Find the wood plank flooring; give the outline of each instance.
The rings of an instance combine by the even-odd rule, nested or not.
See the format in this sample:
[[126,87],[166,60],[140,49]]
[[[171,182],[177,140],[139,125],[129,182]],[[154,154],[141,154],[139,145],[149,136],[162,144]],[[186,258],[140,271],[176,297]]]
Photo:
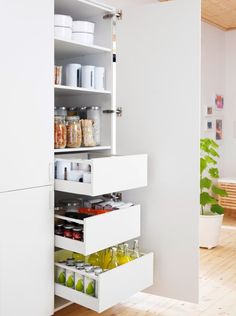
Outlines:
[[[220,246],[211,250],[201,249],[200,293],[200,304],[196,305],[142,293],[140,293],[132,297],[127,301],[118,305],[99,315],[106,316],[236,316],[236,219],[225,218],[222,230]],[[98,314],[80,306],[76,305],[72,305],[67,308],[54,314],[57,316],[97,316]]]

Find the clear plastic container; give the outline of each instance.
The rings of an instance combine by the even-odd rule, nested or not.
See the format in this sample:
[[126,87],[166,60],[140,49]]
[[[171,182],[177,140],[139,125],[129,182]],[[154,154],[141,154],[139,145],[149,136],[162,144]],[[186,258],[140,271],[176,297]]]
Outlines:
[[66,128],[65,120],[64,116],[55,116],[54,123],[54,148],[59,149],[65,148],[66,146],[66,133],[67,135]]
[[82,140],[82,132],[80,123],[79,118],[80,120],[79,116],[68,116],[66,119],[67,138],[67,147],[70,148],[77,148],[81,146]]
[[92,120],[93,122],[93,137],[97,147],[99,145],[101,144],[101,107],[99,106],[90,106],[92,107],[87,107],[87,119]]
[[67,116],[67,108],[63,106],[58,106],[60,107],[55,107],[54,112],[56,116]]

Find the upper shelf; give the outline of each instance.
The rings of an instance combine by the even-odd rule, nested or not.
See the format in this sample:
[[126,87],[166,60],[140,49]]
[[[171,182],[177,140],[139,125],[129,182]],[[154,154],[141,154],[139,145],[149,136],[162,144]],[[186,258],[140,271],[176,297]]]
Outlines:
[[58,59],[65,59],[72,58],[84,55],[92,54],[111,53],[111,49],[95,45],[89,45],[83,44],[73,41],[66,40],[58,38],[55,38],[54,42],[55,44],[55,58]]
[[111,93],[111,91],[105,90],[87,89],[78,87],[73,87],[61,85],[55,85],[55,91],[56,95],[60,95],[69,96],[85,94],[96,95],[96,94],[101,95],[99,94],[110,95]]
[[88,18],[106,14],[107,13],[116,11],[115,10],[115,8],[106,5],[94,0],[55,0],[55,13],[58,14],[64,14],[72,16],[73,20],[82,19],[86,19]]

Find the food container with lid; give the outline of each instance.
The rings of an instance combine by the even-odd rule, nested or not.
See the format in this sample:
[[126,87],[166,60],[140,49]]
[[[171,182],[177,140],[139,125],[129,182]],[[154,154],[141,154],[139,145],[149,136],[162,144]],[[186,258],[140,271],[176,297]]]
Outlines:
[[105,68],[103,67],[95,67],[95,89],[100,90],[104,90],[105,72]]
[[60,38],[68,40],[71,40],[72,36],[72,32],[71,28],[56,26],[54,26],[54,36]]
[[63,116],[55,116],[54,121],[54,148],[59,149],[65,148],[66,146],[66,130],[65,117]]
[[87,107],[87,118],[93,121],[93,137],[96,144],[96,146],[100,145],[101,141],[101,107],[99,106],[90,106],[92,107]]
[[73,21],[71,16],[67,15],[55,14],[54,17],[54,26],[70,28],[72,28],[72,25]]
[[67,116],[67,108],[63,106],[58,106],[60,107],[56,107],[54,110],[55,117],[56,116]]
[[82,44],[89,45],[93,45],[94,43],[94,35],[90,33],[82,33],[76,32],[78,33],[72,33],[72,40]]
[[82,134],[81,125],[79,120],[80,120],[79,116],[67,116],[66,120],[67,136],[67,147],[70,148],[77,148],[81,146],[82,142]]
[[78,116],[78,107],[70,107],[67,112],[67,115],[70,116]]
[[77,32],[84,33],[89,33],[93,34],[94,33],[95,25],[94,23],[86,21],[80,21],[76,20],[78,21],[73,21],[72,25],[72,29],[73,33],[79,33]]

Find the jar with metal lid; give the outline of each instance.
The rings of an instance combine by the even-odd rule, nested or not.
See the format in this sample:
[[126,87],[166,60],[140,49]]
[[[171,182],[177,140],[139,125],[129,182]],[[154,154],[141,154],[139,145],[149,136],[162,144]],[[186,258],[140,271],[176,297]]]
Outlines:
[[80,123],[79,119],[80,120],[79,116],[67,116],[66,120],[67,136],[67,147],[72,148],[76,148],[81,146],[82,140],[82,132]]
[[55,227],[55,235],[62,236],[64,236],[64,226],[61,222],[60,224],[56,224]]
[[78,107],[78,115],[79,115],[81,119],[87,119],[87,107],[85,106],[82,106]]
[[65,224],[64,227],[64,237],[69,238],[73,239],[72,238],[73,236],[73,226],[69,224]]
[[61,149],[66,147],[66,133],[67,135],[66,128],[65,120],[64,116],[55,116],[54,125],[54,147],[57,149]]
[[55,116],[67,116],[67,108],[63,106],[58,106],[60,107],[56,107],[55,106],[54,111]]
[[81,227],[74,227],[73,230],[73,237],[71,237],[75,240],[82,241],[83,237],[83,228]]
[[100,145],[101,141],[101,107],[99,106],[90,106],[92,107],[87,107],[87,119],[88,119],[93,121],[93,137],[96,144],[96,145]]
[[70,107],[67,112],[67,116],[78,116],[78,107]]

